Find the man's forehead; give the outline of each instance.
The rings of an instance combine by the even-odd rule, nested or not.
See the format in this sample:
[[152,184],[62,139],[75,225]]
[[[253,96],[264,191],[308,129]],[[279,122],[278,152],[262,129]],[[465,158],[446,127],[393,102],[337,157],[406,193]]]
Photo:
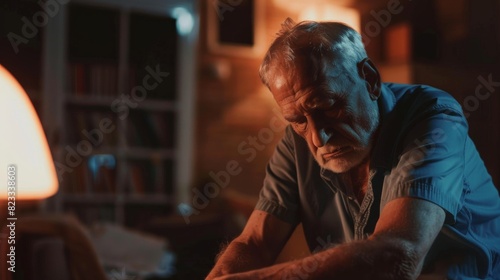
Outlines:
[[307,95],[307,99],[325,99],[336,98],[337,95],[345,93],[344,87],[352,80],[350,77],[346,77],[345,74],[340,76],[336,75],[329,75],[326,73],[318,79],[311,79],[306,75],[299,75],[291,76],[285,73],[278,73],[270,84],[270,89],[276,101],[280,104],[288,103],[302,98]]
[[296,92],[294,88],[294,86],[291,79],[282,74],[280,74],[275,76],[273,80],[270,84],[270,89],[275,99],[278,103],[287,102],[291,101],[294,97]]
[[289,80],[283,73],[279,73],[279,74],[275,76],[271,84],[271,87],[277,91],[285,91],[290,89],[294,87],[293,86],[290,82]]

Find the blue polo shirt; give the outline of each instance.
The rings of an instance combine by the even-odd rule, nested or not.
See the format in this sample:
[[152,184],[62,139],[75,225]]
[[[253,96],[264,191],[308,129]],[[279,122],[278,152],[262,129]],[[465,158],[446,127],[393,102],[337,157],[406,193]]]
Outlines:
[[287,127],[285,135],[278,145],[267,167],[264,183],[256,209],[265,211],[292,225],[302,223],[307,243],[312,252],[324,248],[325,243],[342,243],[365,238],[373,232],[381,211],[388,202],[399,197],[413,197],[428,200],[443,208],[446,214],[445,224],[427,256],[423,271],[432,269],[433,262],[438,259],[446,259],[458,254],[466,255],[463,261],[449,268],[448,275],[449,279],[500,279],[500,197],[468,133],[468,125],[458,102],[446,92],[428,86],[385,83],[382,87],[382,94],[378,101],[381,122],[378,135],[371,153],[370,166],[370,184],[363,200],[360,204],[351,189],[345,187],[338,175],[319,166],[310,152],[305,140],[294,132],[291,126]]

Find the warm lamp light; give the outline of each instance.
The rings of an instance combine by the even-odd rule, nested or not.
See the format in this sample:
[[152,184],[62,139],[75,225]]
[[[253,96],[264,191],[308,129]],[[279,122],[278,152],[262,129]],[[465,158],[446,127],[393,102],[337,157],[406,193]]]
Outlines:
[[352,8],[345,7],[331,4],[310,4],[300,11],[298,17],[299,21],[309,20],[318,21],[334,21],[343,23],[360,32],[360,13],[356,10]]
[[53,195],[57,192],[58,184],[55,168],[45,135],[36,112],[27,94],[19,83],[1,64],[0,66],[0,126],[1,130],[0,145],[0,180],[1,184],[0,193],[0,200],[6,200],[8,195],[8,172],[9,166],[15,166],[16,200],[39,200]]
[[296,14],[299,22],[304,20],[323,21],[331,21],[340,22],[345,24],[360,32],[361,17],[359,11],[350,7],[353,7],[357,2],[353,0],[338,0],[334,1],[330,0],[272,0],[273,4],[289,13]]

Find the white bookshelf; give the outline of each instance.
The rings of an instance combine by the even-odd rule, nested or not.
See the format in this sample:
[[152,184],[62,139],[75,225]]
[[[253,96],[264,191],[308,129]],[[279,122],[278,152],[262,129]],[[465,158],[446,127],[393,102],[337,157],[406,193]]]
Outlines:
[[[44,100],[42,109],[45,129],[56,161],[66,165],[67,147],[75,149],[80,142],[86,139],[81,135],[75,135],[84,128],[89,131],[98,124],[91,119],[102,119],[108,115],[115,115],[112,124],[116,126],[116,136],[111,143],[93,148],[84,161],[93,156],[102,154],[114,157],[116,165],[113,169],[114,187],[96,192],[94,182],[81,182],[82,186],[74,187],[75,178],[70,181],[69,176],[77,176],[76,183],[87,175],[75,175],[79,166],[70,173],[64,174],[59,193],[52,199],[51,204],[57,211],[65,212],[70,208],[84,214],[87,207],[89,212],[98,212],[99,207],[106,208],[107,220],[111,215],[113,221],[119,224],[126,224],[127,208],[131,206],[150,207],[153,216],[157,206],[173,207],[176,203],[187,200],[192,179],[195,89],[195,67],[196,47],[198,35],[197,1],[162,1],[74,0],[62,6],[58,14],[51,20],[46,28],[43,46],[43,92]],[[174,135],[167,134],[168,139],[172,138],[174,143],[167,142],[171,147],[164,147],[164,142],[158,140],[155,145],[142,145],[130,140],[130,130],[134,128],[142,135],[141,119],[136,120],[135,124],[131,124],[130,116],[124,121],[118,118],[118,113],[109,110],[111,105],[124,93],[130,92],[131,44],[131,19],[135,16],[158,20],[172,18],[175,10],[180,8],[191,14],[194,18],[192,31],[187,34],[179,34],[176,43],[176,68],[171,70],[175,75],[175,90],[172,94],[174,98],[147,99],[138,103],[137,107],[130,107],[131,112],[149,120],[162,121],[163,117],[170,118],[168,124],[174,126]],[[117,42],[110,43],[117,45],[116,59],[90,59],[89,65],[104,63],[109,64],[116,77],[116,86],[106,88],[115,88],[116,92],[104,91],[98,94],[90,90],[75,92],[73,83],[68,85],[74,61],[83,65],[88,62],[84,58],[71,56],[72,50],[68,42],[70,38],[72,14],[79,7],[106,11],[116,16]],[[134,172],[134,161],[144,170],[153,172],[150,182],[154,182],[154,186],[145,185],[146,190],[134,189],[133,183],[137,184],[142,180],[131,178]],[[98,222],[100,218],[95,217],[85,222]],[[86,121],[90,114],[90,125],[80,125]],[[153,131],[159,135],[162,131]],[[142,168],[141,162],[147,163]],[[97,88],[93,85],[87,88]],[[78,113],[84,116],[78,118]],[[75,117],[79,122],[75,124]]]

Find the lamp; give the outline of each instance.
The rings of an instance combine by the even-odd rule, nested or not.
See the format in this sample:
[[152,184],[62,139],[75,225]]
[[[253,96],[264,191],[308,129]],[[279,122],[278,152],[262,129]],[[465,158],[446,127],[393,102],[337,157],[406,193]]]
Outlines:
[[[55,194],[58,188],[58,183],[54,165],[44,132],[36,112],[27,94],[17,80],[0,64],[0,127],[1,131],[0,144],[0,180],[2,187],[0,193],[0,200],[5,200],[15,195],[15,200],[38,200],[46,198]],[[6,185],[15,185],[15,193],[8,193]]]

